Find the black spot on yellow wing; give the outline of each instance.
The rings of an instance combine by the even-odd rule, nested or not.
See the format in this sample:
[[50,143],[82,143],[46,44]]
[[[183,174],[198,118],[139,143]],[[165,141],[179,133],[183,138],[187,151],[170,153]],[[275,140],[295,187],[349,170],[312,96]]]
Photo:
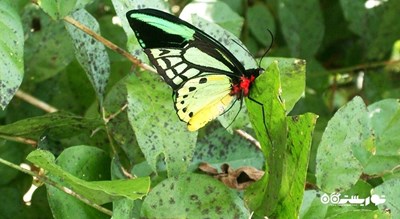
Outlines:
[[207,82],[207,78],[202,78],[199,80],[199,84],[203,84]]
[[186,113],[187,109],[186,107],[181,110],[185,113]]
[[190,118],[191,117],[193,116],[193,112],[191,112],[188,114]]
[[186,95],[181,96],[184,98],[187,98],[189,96],[185,94]]
[[197,87],[189,87],[189,92],[191,92],[197,89],[195,88]]

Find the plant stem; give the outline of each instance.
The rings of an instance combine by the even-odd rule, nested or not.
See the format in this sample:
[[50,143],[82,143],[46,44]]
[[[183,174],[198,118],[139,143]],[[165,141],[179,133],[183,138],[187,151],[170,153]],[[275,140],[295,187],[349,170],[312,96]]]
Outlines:
[[22,172],[37,178],[39,180],[64,192],[67,194],[72,196],[100,211],[101,212],[110,216],[112,216],[112,211],[109,210],[95,203],[94,203],[88,199],[66,187],[62,186],[45,176],[41,175],[37,173],[23,168],[19,166],[1,158],[0,159],[0,163],[4,164],[5,165],[18,170]]
[[64,16],[64,21],[68,22],[89,35],[103,44],[112,50],[120,54],[125,57],[133,63],[141,68],[149,71],[156,72],[155,69],[148,65],[142,62],[134,56],[132,55],[128,52],[113,43],[95,32],[90,29],[81,23],[70,16],[66,16],[65,18]]
[[58,109],[34,97],[29,94],[28,94],[21,90],[18,90],[15,95],[16,96],[21,99],[31,104],[36,107],[45,111],[46,112],[50,113],[57,112],[58,110]]

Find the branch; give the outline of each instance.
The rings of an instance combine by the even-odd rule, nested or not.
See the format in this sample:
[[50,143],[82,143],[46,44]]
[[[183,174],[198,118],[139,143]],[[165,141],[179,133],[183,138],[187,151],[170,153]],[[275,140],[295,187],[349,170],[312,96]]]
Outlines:
[[0,138],[6,139],[7,140],[21,143],[31,145],[34,147],[36,147],[37,143],[37,141],[31,139],[20,137],[9,136],[0,134]]
[[93,202],[79,194],[66,187],[62,186],[45,176],[41,175],[36,172],[25,169],[15,164],[1,158],[0,159],[0,163],[4,164],[5,165],[18,170],[22,172],[37,178],[39,180],[49,185],[53,186],[69,195],[70,195],[89,205],[103,213],[112,216],[112,211],[109,210]]
[[387,60],[389,61],[384,61],[369,63],[361,64],[353,66],[329,70],[321,74],[316,74],[308,75],[308,77],[319,77],[323,75],[337,74],[339,72],[354,72],[360,70],[372,68],[375,68],[383,66],[388,66],[393,65],[400,64],[400,60]]
[[95,32],[90,29],[81,23],[70,16],[66,16],[65,18],[64,16],[64,21],[68,22],[89,35],[98,41],[102,43],[110,49],[120,54],[125,57],[137,66],[145,70],[156,72],[155,69],[148,65],[142,62],[134,56],[132,55],[128,52],[113,43]]
[[261,149],[261,146],[259,142],[252,136],[243,130],[239,129],[236,129],[235,132],[237,133],[246,140],[248,141],[260,149]]
[[16,94],[14,95],[21,99],[31,104],[36,107],[45,111],[46,112],[50,113],[57,112],[58,110],[58,109],[40,100],[35,97],[31,96],[31,95],[26,93],[21,90],[17,90]]

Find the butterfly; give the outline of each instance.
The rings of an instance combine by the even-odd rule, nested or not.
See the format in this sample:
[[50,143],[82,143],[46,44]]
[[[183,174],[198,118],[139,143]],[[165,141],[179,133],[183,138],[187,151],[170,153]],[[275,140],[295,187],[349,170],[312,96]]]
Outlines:
[[195,131],[204,126],[210,121],[229,110],[238,99],[242,105],[243,98],[248,96],[251,86],[263,70],[262,68],[246,69],[234,55],[218,41],[198,28],[172,15],[156,9],[139,9],[126,12],[127,19],[140,45],[159,74],[163,79],[173,90],[174,106],[179,119],[187,123],[188,131]]

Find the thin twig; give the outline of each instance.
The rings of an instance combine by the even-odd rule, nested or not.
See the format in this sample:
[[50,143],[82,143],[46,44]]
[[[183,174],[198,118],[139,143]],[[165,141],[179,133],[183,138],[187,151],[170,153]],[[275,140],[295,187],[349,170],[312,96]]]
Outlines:
[[117,155],[117,151],[114,145],[112,135],[107,124],[108,121],[105,120],[107,120],[105,116],[106,112],[105,114],[105,108],[103,107],[101,111],[103,120],[104,121],[104,125],[105,129],[110,145],[111,148],[113,153],[113,156],[116,156]]
[[25,144],[31,145],[35,147],[37,145],[37,141],[34,140],[21,137],[8,136],[6,135],[0,134],[0,138],[2,138],[10,141],[17,142]]
[[58,109],[38,99],[37,98],[30,95],[21,90],[17,90],[16,94],[14,95],[21,99],[31,104],[36,107],[45,111],[46,112],[50,113],[57,112],[58,110]]
[[40,175],[36,172],[28,170],[8,161],[1,158],[0,159],[0,163],[4,164],[5,165],[18,170],[22,172],[37,178],[37,179],[62,191],[74,197],[105,214],[112,216],[112,211],[109,210],[95,203],[94,203],[88,199],[66,187],[62,186],[45,176],[41,175]]
[[113,114],[109,115],[108,117],[104,118],[105,124],[107,124],[110,120],[114,118],[124,111],[125,111],[128,105],[126,104],[124,104],[118,111]]
[[335,69],[329,70],[323,73],[319,74],[311,74],[307,77],[319,77],[323,75],[327,75],[340,73],[347,72],[353,72],[357,71],[371,68],[375,68],[383,66],[387,66],[391,65],[400,64],[400,60],[389,60],[387,61],[382,61],[378,62],[361,64],[353,66]]
[[239,129],[236,129],[235,132],[237,133],[246,140],[248,141],[260,149],[261,149],[261,146],[259,142],[252,136],[243,130]]
[[70,16],[66,16],[65,18],[64,16],[64,21],[68,22],[89,35],[95,39],[102,43],[110,49],[120,54],[125,57],[133,63],[138,66],[145,70],[156,72],[155,69],[148,65],[142,62],[134,56],[132,55],[128,52],[113,43],[95,32],[90,29],[81,23]]
[[[117,157],[118,160],[118,153],[115,146],[114,146],[112,134],[108,126],[108,122],[113,118],[117,116],[118,114],[122,112],[127,108],[127,104],[125,104],[119,111],[113,114],[108,117],[105,116],[106,112],[104,106],[102,109],[102,116],[104,123],[104,125],[108,140],[110,142],[110,146],[112,150],[113,154],[113,157]],[[119,165],[120,168],[123,174],[129,179],[136,178],[136,176],[134,176],[127,171],[123,166],[124,165]]]

